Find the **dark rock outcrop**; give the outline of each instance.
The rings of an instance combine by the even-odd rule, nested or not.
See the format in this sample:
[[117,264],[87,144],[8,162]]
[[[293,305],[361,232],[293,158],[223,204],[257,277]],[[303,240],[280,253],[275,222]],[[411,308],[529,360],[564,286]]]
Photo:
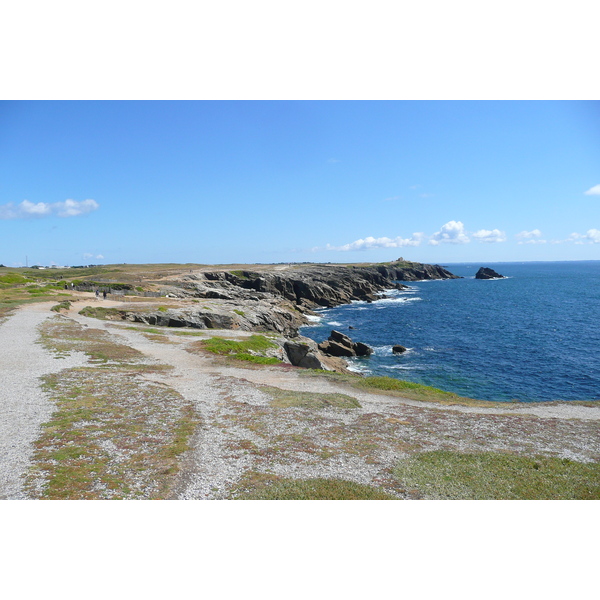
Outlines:
[[328,339],[318,345],[319,350],[324,353],[331,356],[340,357],[368,356],[373,353],[372,348],[365,344],[360,342],[354,343],[352,339],[338,331],[332,330]]
[[475,276],[476,279],[487,279],[504,278],[504,276],[497,273],[497,272],[490,268],[485,267],[481,267],[477,272]]
[[407,348],[401,345],[394,345],[392,348],[392,352],[395,354],[404,353],[407,349]]
[[290,364],[303,368],[318,369],[346,373],[350,373],[346,367],[346,363],[342,359],[324,355],[319,350],[316,343],[311,339],[300,336],[296,339],[292,340],[286,340],[282,346],[289,360]]

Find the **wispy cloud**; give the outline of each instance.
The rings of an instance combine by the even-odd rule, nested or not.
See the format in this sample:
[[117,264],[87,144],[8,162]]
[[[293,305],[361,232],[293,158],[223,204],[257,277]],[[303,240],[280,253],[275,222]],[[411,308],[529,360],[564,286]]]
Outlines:
[[600,184],[594,186],[585,192],[583,193],[586,195],[600,195]]
[[83,256],[84,259],[94,258],[99,259],[104,259],[104,255],[100,254],[95,255],[91,253],[84,253]]
[[521,240],[526,239],[539,238],[542,236],[542,232],[538,229],[533,229],[535,230],[529,231],[525,230],[515,235],[516,238]]
[[501,231],[497,229],[489,230],[482,229],[472,234],[472,238],[480,242],[489,243],[505,242],[507,238],[505,232]]
[[440,230],[432,235],[429,241],[429,245],[438,245],[441,243],[447,243],[460,244],[469,243],[469,238],[464,229],[464,224],[460,221],[450,221],[441,227]]
[[339,163],[343,161],[340,160],[335,158],[329,158],[327,162],[331,164]]
[[600,230],[596,229],[589,229],[585,234],[573,233],[564,241],[568,242],[572,242],[579,245],[589,243],[600,243]]
[[359,251],[375,248],[395,248],[407,246],[419,246],[425,236],[423,233],[413,233],[412,238],[404,238],[398,237],[394,238],[382,237],[379,238],[369,237],[357,240],[351,243],[340,246],[333,246],[327,243],[326,250],[345,251]]
[[89,199],[81,201],[77,201],[70,199],[61,202],[49,203],[42,202],[34,203],[24,199],[20,204],[8,203],[0,206],[0,220],[37,218],[57,216],[62,218],[80,216],[91,212],[98,209],[99,205],[95,200]]
[[528,244],[544,244],[548,242],[544,239],[541,239],[542,233],[539,229],[535,229],[531,231],[525,230],[515,235],[519,245]]

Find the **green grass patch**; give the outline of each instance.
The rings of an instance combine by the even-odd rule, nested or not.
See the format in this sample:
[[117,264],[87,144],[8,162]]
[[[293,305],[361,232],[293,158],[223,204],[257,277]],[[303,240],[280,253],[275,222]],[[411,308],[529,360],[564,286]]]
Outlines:
[[344,374],[312,369],[303,369],[299,371],[300,376],[322,378],[334,381],[341,384],[345,384],[357,389],[415,400],[448,405],[459,405],[485,407],[497,406],[507,407],[507,403],[478,400],[464,397],[432,387],[393,378],[375,376],[367,377],[351,374]]
[[268,365],[282,364],[278,358],[267,356],[264,354],[271,348],[276,348],[277,345],[262,335],[254,335],[239,341],[232,340],[216,337],[201,341],[186,349],[191,352],[199,351],[205,351],[225,357],[249,363]]
[[417,454],[400,462],[392,472],[402,486],[418,489],[424,497],[434,499],[468,499],[567,500],[600,499],[600,463],[582,463],[560,458],[539,456],[527,457],[501,453],[487,452],[468,454],[442,450]]
[[251,489],[248,484],[249,478],[244,479],[233,497],[237,499],[248,500],[395,500],[395,497],[376,487],[339,479],[333,479],[317,478],[304,480],[286,479],[271,479],[267,477],[262,479],[257,479],[258,483]]
[[122,319],[123,315],[123,311],[115,308],[110,308],[99,306],[87,306],[78,312],[82,315],[88,317],[95,318],[103,320]]
[[62,310],[69,310],[71,307],[71,303],[68,301],[63,301],[51,307],[51,310],[55,312],[59,312]]
[[245,317],[245,312],[237,309],[234,309],[233,312],[243,317],[244,315]]
[[22,275],[17,273],[9,273],[0,276],[0,283],[7,284],[23,284],[30,280],[26,278]]
[[253,363],[266,365],[273,364],[279,364],[282,362],[280,360],[274,357],[268,357],[260,356],[244,353],[237,353],[230,356],[237,360],[239,360]]
[[272,397],[271,405],[278,408],[290,408],[295,407],[313,409],[318,410],[328,408],[335,408],[346,409],[361,408],[360,403],[354,397],[339,393],[318,393],[291,391],[269,386],[261,386],[260,389]]
[[232,270],[234,271],[230,271],[230,273],[240,279],[249,279],[249,276],[244,271],[240,270]]
[[228,354],[253,351],[258,352],[263,352],[270,348],[276,347],[276,344],[268,340],[265,336],[259,335],[253,335],[241,341],[230,340],[218,337],[214,337],[202,342],[203,347],[210,352],[224,355]]

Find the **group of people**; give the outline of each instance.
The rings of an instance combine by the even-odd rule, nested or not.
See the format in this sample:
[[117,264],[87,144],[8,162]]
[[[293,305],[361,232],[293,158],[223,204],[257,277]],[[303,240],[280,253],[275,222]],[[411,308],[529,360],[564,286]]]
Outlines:
[[[104,301],[107,297],[107,293],[105,289],[102,293]],[[96,289],[95,294],[97,299],[99,299],[99,297],[100,293],[98,289]]]

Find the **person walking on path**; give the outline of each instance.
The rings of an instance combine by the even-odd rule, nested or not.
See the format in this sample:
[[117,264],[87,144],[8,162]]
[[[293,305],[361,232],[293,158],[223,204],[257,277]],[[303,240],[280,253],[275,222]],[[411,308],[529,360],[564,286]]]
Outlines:
[[97,288],[95,292],[96,300],[100,299],[99,298],[99,291]]
[[103,292],[103,298],[105,301],[107,297],[107,293],[105,289]]

